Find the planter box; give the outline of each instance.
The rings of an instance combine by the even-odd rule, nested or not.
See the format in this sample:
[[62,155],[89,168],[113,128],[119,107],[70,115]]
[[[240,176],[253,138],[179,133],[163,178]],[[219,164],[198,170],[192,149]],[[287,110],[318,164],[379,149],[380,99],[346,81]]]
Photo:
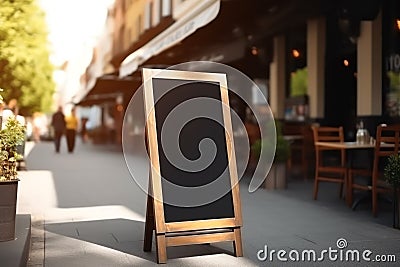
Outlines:
[[268,190],[281,189],[286,189],[287,185],[286,180],[286,163],[274,163],[271,167],[271,168],[264,182],[264,188]]
[[17,195],[18,183],[19,179],[14,181],[10,181],[0,182],[0,237],[0,241],[7,241],[15,239],[15,223],[16,213]]
[[397,229],[400,229],[400,189],[394,189],[393,209],[393,227]]

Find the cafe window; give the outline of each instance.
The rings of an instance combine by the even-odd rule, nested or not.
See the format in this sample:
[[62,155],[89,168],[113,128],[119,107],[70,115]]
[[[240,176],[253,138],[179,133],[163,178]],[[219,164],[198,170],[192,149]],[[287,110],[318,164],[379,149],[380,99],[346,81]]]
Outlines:
[[255,105],[263,105],[265,104],[265,100],[268,99],[267,93],[268,91],[267,79],[260,79],[256,78],[255,80],[254,78],[254,84],[252,88],[252,104]]
[[288,89],[288,97],[294,97],[298,96],[307,95],[308,88],[307,79],[307,71],[306,36],[306,30],[302,28],[288,34],[287,41],[287,55],[288,80],[287,78],[289,88]]
[[288,33],[287,38],[287,92],[285,102],[285,113],[284,118],[288,121],[304,121],[308,119],[309,115],[308,86],[307,56],[307,48],[306,26],[304,26],[296,29]]
[[308,77],[307,67],[303,67],[303,68],[296,69],[295,71],[291,72],[290,83],[290,96],[308,95],[307,94],[308,85],[307,81]]
[[162,15],[163,17],[166,16],[170,16],[171,14],[171,1],[173,0],[162,0],[162,8],[161,6],[162,11]]
[[383,48],[384,54],[383,69],[383,79],[384,109],[384,113],[390,117],[400,117],[400,3],[393,0],[385,2],[383,9],[383,22],[382,20],[383,28]]

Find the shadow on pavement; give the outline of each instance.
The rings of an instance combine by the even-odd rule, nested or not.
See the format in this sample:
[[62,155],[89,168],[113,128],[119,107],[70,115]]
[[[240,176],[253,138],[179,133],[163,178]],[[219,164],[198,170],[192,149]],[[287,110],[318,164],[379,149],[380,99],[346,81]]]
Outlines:
[[[62,242],[66,241],[65,237],[87,242],[83,243],[84,248],[80,247],[75,250],[68,249],[64,250],[69,245],[46,247],[46,253],[50,258],[52,254],[59,256],[61,252],[56,250],[62,248],[67,255],[71,257],[74,253],[78,254],[86,250],[90,250],[90,246],[94,244],[105,247],[134,256],[144,259],[151,262],[156,262],[156,251],[154,240],[152,252],[143,252],[143,244],[144,222],[122,219],[113,219],[111,220],[106,220],[62,223],[46,224],[45,228],[48,236],[45,238],[53,239],[54,245],[54,239],[58,238],[63,239]],[[210,245],[189,245],[191,246],[169,247],[167,251],[168,255],[168,259],[173,259],[207,255],[222,254],[226,254],[234,257],[233,252]],[[70,241],[72,244],[74,241]]]

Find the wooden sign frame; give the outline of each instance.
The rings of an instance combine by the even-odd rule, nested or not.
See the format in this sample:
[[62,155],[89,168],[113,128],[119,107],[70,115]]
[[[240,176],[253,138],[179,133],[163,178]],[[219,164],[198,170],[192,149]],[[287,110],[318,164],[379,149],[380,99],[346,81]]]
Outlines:
[[[242,218],[238,178],[233,138],[232,126],[229,103],[226,74],[154,69],[148,69],[144,68],[143,73],[145,110],[147,115],[146,120],[146,126],[147,142],[151,165],[149,169],[149,187],[146,211],[146,217],[144,237],[144,251],[151,251],[152,243],[153,231],[155,231],[155,237],[158,263],[166,263],[167,259],[167,253],[166,248],[170,246],[178,246],[192,244],[200,244],[227,241],[232,241],[235,256],[239,257],[243,256],[241,234]],[[227,149],[229,173],[230,177],[233,209],[234,216],[230,218],[211,219],[173,222],[165,222],[159,154],[157,138],[156,120],[153,83],[153,78],[180,80],[186,80],[192,82],[210,82],[219,84],[223,119],[225,131],[226,149]]]

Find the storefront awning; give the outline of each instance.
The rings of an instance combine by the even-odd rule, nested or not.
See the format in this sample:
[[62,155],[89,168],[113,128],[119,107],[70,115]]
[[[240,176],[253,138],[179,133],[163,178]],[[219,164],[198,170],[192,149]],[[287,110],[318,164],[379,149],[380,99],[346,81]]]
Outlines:
[[199,1],[199,4],[184,15],[168,28],[146,44],[128,56],[121,64],[119,72],[120,77],[125,77],[137,70],[138,67],[152,57],[169,48],[178,43],[193,33],[198,29],[210,23],[218,15],[220,7],[220,0],[207,0],[203,1]]
[[77,103],[73,103],[76,105],[86,107],[86,106],[101,105],[107,103],[115,103],[116,99],[116,96],[114,95],[95,95],[91,96],[87,96],[85,97]]
[[107,74],[97,78],[95,85],[88,94],[88,96],[93,95],[97,95],[114,93],[116,94],[121,93],[125,91],[130,91],[135,89],[134,87],[138,85],[141,81],[140,77],[132,76],[128,76],[120,79],[117,75],[113,74]]
[[128,92],[133,92],[140,86],[141,80],[140,76],[136,75],[133,75],[122,78],[119,77],[118,74],[105,74],[105,75],[98,77],[95,82],[93,87],[82,95],[74,97],[74,101],[76,105],[83,105],[81,106],[89,105],[93,105],[98,104],[102,102],[109,102],[114,99],[119,95],[124,94]]

